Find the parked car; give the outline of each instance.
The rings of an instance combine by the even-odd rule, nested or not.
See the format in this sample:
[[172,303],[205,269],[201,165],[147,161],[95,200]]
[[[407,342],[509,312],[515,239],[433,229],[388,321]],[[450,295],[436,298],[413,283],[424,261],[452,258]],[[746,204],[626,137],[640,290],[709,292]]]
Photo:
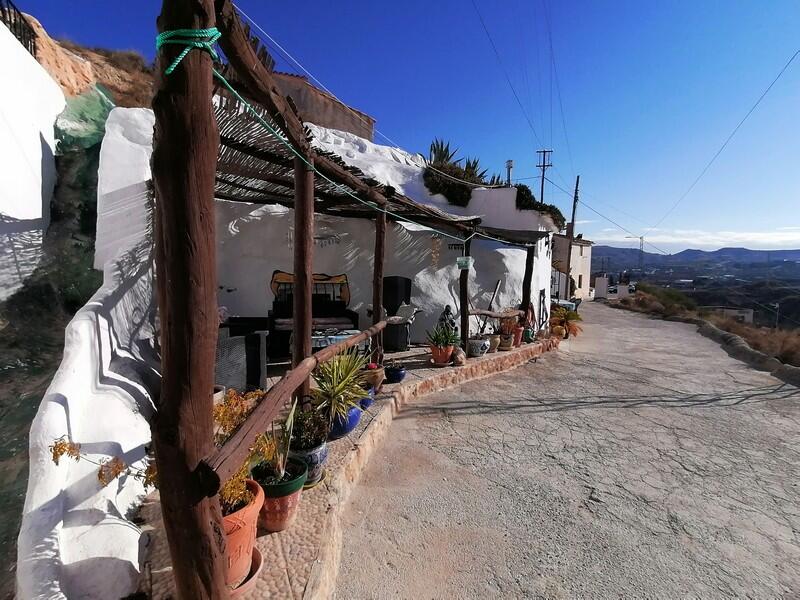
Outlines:
[[636,291],[636,284],[630,284],[628,287],[628,291],[630,294],[634,294]]
[[607,292],[609,294],[617,294],[618,292],[618,290],[616,285],[612,285],[608,287]]

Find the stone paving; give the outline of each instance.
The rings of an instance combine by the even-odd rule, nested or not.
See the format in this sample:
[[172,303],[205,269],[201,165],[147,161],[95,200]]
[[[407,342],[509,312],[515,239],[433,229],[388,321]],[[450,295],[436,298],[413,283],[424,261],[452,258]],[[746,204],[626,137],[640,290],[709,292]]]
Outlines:
[[800,390],[731,358],[714,342],[697,334],[694,325],[661,321],[592,303],[581,305],[585,332],[537,362],[506,373],[427,396],[402,412],[368,466],[344,510],[343,548],[335,597],[345,600],[396,598],[579,598],[638,597],[663,598],[800,598]]
[[[329,598],[333,592],[340,561],[341,533],[340,515],[356,482],[370,457],[385,438],[396,412],[411,400],[437,390],[519,366],[535,359],[545,351],[558,346],[555,342],[545,341],[510,351],[491,354],[479,359],[470,359],[466,366],[455,368],[432,368],[428,366],[429,352],[420,347],[388,357],[401,360],[410,372],[402,384],[384,385],[383,393],[365,413],[357,429],[347,438],[331,443],[325,482],[312,489],[303,492],[295,523],[286,531],[275,534],[260,534],[256,542],[264,557],[264,566],[253,591],[240,597],[245,599],[280,598]],[[168,550],[157,496],[154,492],[145,503],[140,514],[145,532],[145,556],[140,588],[150,599],[159,600],[174,597],[174,590]]]

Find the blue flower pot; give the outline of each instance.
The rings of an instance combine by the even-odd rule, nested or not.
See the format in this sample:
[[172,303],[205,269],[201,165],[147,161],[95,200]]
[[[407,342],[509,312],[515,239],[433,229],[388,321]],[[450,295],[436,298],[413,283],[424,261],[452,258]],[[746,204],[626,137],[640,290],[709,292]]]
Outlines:
[[385,374],[387,383],[398,383],[402,382],[405,377],[407,372],[405,367],[385,367]]
[[328,438],[330,440],[334,440],[339,439],[347,435],[355,429],[359,422],[361,417],[362,411],[361,407],[351,407],[348,412],[346,420],[339,417],[334,418],[333,423]]
[[307,479],[305,485],[310,486],[319,482],[322,477],[324,470],[324,465],[328,457],[328,447],[326,442],[314,448],[306,450],[289,449],[289,457],[304,462],[307,466]]
[[361,399],[360,402],[360,406],[362,410],[366,410],[368,408],[373,404],[374,400],[374,395],[372,394],[368,394],[368,395]]

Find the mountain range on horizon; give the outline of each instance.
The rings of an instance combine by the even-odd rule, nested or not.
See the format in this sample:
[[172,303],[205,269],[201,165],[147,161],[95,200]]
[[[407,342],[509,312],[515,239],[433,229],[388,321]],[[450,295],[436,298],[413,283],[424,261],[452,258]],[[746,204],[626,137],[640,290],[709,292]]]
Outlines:
[[[663,254],[644,251],[644,265],[654,267],[663,266],[696,265],[703,263],[775,263],[786,261],[800,261],[800,249],[762,250],[755,250],[738,247],[727,247],[709,251],[697,249],[688,249],[672,254]],[[610,268],[615,270],[621,268],[633,268],[639,265],[640,251],[636,248],[623,248],[605,245],[595,245],[592,249],[593,269],[600,266],[602,261],[606,261]]]

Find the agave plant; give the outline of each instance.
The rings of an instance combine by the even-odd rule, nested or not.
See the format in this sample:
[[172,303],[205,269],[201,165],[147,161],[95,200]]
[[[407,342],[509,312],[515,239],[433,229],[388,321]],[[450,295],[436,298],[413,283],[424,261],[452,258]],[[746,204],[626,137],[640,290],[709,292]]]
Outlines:
[[505,180],[502,175],[498,174],[492,174],[488,182],[488,185],[493,186],[501,186],[505,184]]
[[467,157],[464,162],[464,173],[465,179],[479,183],[484,182],[487,171],[487,169],[480,170],[479,158],[471,158]]
[[256,463],[252,473],[260,475],[256,478],[262,483],[280,482],[284,477],[288,460],[296,407],[296,399],[291,405],[285,420],[277,425],[275,421],[271,424],[271,430],[259,436],[254,447],[251,461]]
[[312,375],[318,387],[311,390],[317,409],[327,413],[331,425],[336,417],[346,421],[348,412],[351,408],[359,406],[359,402],[365,395],[363,386],[364,380],[363,370],[366,364],[366,358],[356,351],[349,351],[335,356],[330,360],[319,365]]
[[563,307],[554,307],[551,313],[550,324],[552,328],[557,327],[563,327],[565,331],[565,340],[571,335],[577,335],[582,331],[582,327],[576,322],[582,320],[581,316],[575,311],[567,309]]
[[439,348],[444,348],[458,344],[460,339],[455,330],[445,325],[438,325],[431,331],[427,331],[427,337],[430,344]]
[[436,138],[431,142],[428,160],[429,164],[437,165],[454,164],[458,162],[455,158],[458,148],[451,151],[449,142]]

